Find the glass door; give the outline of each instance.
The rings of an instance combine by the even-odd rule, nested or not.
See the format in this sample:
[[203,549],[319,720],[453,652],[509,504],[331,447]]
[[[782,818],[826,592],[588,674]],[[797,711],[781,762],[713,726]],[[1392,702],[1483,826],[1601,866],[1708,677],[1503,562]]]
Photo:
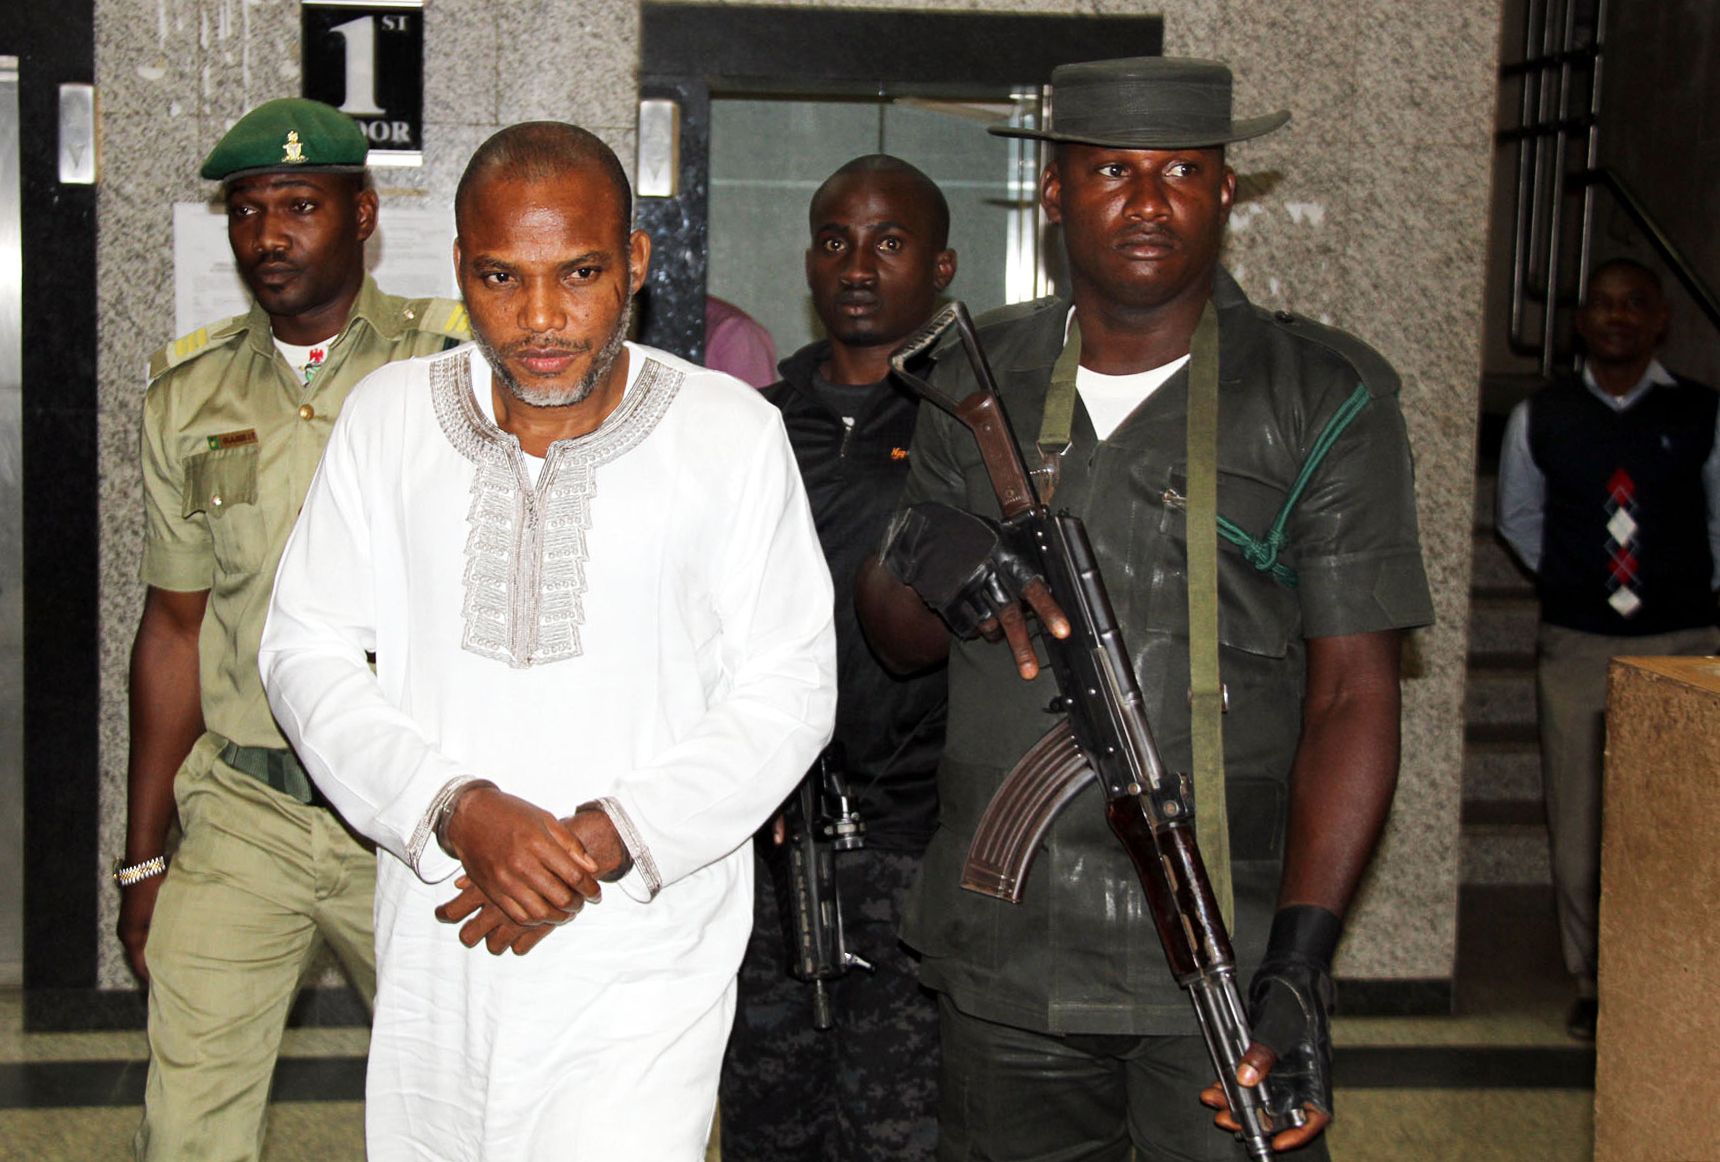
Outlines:
[[[21,233],[20,226],[18,57],[0,55],[0,868],[17,869],[24,866],[22,835],[23,804],[22,549],[21,378]],[[22,876],[9,873],[0,877],[0,986],[17,986],[22,982]]]
[[1037,124],[1041,102],[1037,89],[1024,88],[992,101],[905,97],[885,98],[711,97],[708,293],[741,307],[771,332],[780,358],[821,335],[805,285],[803,257],[809,242],[808,212],[811,196],[832,171],[857,156],[876,153],[895,155],[925,171],[941,188],[951,210],[950,246],[958,252],[958,274],[948,293],[965,301],[974,313],[1047,294],[1054,279],[1043,258],[1057,249],[1047,246],[1037,197],[1039,157],[1037,142],[993,136],[984,131],[989,123]]

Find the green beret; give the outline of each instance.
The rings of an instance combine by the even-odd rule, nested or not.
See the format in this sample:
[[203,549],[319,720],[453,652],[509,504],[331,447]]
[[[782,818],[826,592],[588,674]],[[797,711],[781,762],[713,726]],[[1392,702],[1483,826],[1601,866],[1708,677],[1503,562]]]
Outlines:
[[329,105],[299,97],[268,101],[245,115],[228,131],[205,160],[199,172],[204,179],[223,180],[255,173],[297,170],[307,172],[362,172],[368,149],[367,137],[353,120]]

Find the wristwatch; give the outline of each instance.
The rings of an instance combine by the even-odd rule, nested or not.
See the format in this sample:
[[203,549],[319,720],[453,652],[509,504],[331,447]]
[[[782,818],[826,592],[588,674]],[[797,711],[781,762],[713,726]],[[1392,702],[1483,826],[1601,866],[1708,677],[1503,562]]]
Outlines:
[[122,857],[115,858],[112,867],[112,878],[115,884],[121,888],[130,887],[142,881],[163,874],[167,869],[168,863],[166,855],[157,856],[129,865],[125,865]]

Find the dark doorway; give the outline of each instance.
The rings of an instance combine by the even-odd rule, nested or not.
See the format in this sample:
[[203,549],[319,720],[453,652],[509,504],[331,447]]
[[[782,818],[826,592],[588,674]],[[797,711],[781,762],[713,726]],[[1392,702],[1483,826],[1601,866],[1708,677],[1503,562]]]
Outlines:
[[23,714],[23,982],[26,987],[26,1020],[33,1028],[54,1020],[55,1001],[94,989],[97,966],[99,566],[96,347],[95,185],[62,181],[59,156],[62,85],[93,83],[94,10],[92,0],[71,0],[65,4],[16,6],[0,37],[0,55],[16,57],[21,354],[20,433]]
[[[917,141],[925,149],[926,114],[954,122],[963,108],[974,111],[972,136],[985,140],[980,122],[989,106],[997,116],[1033,116],[1052,67],[1067,62],[1130,55],[1158,55],[1162,50],[1162,18],[879,12],[650,4],[642,6],[641,97],[672,100],[679,108],[679,179],[674,197],[640,198],[637,222],[653,235],[655,250],[639,332],[643,341],[698,361],[704,354],[704,301],[711,269],[713,100],[738,103],[718,111],[718,124],[769,126],[780,102],[827,106],[828,122],[872,118],[881,126],[874,142],[854,152],[892,147],[890,121],[897,122],[896,141]],[[808,177],[771,161],[767,150],[756,159],[757,177],[770,190],[787,220],[772,225],[768,238],[800,238],[804,233],[804,197],[797,211],[792,204]],[[1032,201],[1021,189],[1022,157],[998,162],[997,191],[977,190],[975,204],[995,204],[1001,216]],[[798,258],[779,273],[785,286],[800,286]],[[976,297],[976,305],[996,305],[987,292]],[[762,231],[766,223],[753,218],[747,232]],[[982,268],[1008,262],[989,254]],[[953,178],[921,165],[943,183]],[[1000,234],[999,252],[1013,244]],[[784,323],[787,339],[800,334]],[[740,243],[725,237],[724,250]],[[781,314],[780,301],[766,312]]]

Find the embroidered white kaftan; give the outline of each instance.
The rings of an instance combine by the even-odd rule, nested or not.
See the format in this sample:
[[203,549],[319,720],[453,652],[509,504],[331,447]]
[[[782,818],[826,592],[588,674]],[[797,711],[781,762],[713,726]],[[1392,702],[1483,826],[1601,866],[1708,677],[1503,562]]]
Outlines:
[[[751,910],[750,835],[780,803],[829,737],[835,702],[831,584],[779,414],[739,381],[632,343],[624,400],[597,432],[552,446],[533,483],[516,441],[489,420],[490,369],[473,346],[387,366],[366,379],[346,403],[281,564],[259,660],[274,712],[310,772],[345,819],[381,847],[376,910],[379,983],[367,1085],[367,1134],[371,1159],[702,1158]],[[523,958],[465,949],[431,911],[453,895],[455,864],[429,836],[429,807],[451,779],[485,777],[561,817],[602,798],[634,854],[634,870]]]

